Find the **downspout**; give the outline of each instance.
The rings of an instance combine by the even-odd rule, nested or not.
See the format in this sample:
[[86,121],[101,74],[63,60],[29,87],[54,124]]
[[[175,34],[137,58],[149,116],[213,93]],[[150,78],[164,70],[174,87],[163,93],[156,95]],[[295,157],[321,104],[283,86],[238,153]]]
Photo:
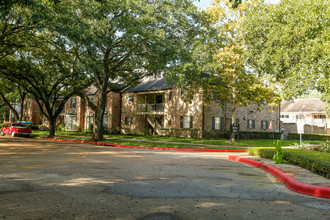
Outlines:
[[280,118],[281,110],[281,102],[279,102],[278,113],[278,120],[279,122],[278,127],[278,131],[281,132],[281,122]]
[[204,95],[204,91],[202,91],[202,127],[201,138],[204,138],[205,124],[205,110]]
[[121,133],[121,128],[122,114],[122,94],[120,91],[120,99],[119,114],[119,133]]

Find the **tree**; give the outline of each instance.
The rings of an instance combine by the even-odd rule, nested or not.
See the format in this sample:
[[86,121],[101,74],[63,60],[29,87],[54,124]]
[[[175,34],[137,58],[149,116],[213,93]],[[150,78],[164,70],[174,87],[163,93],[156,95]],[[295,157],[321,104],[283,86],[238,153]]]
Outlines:
[[[56,38],[46,32],[39,34],[45,36],[38,36],[34,43],[38,45],[38,47],[30,47],[5,60],[0,61],[0,75],[22,87],[33,96],[39,107],[41,113],[47,118],[49,125],[49,137],[53,137],[55,133],[56,120],[62,111],[67,100],[89,84],[88,80],[84,82],[84,78],[81,78],[80,70],[76,64],[74,58],[67,50],[65,42],[61,42],[61,38]],[[71,82],[80,82],[73,85]]]
[[258,72],[272,76],[280,83],[282,90],[282,94],[285,99],[290,99],[298,97],[316,89],[322,94],[325,101],[330,104],[329,94],[330,82],[329,68],[330,58],[330,16],[330,8],[329,1],[325,0],[317,0],[313,1],[305,0],[282,0],[279,4],[271,5],[263,5],[253,8],[240,27],[241,38],[245,47],[245,55],[250,66]]
[[[19,23],[18,33],[14,31],[9,33],[4,45],[4,51],[0,51],[5,55],[0,60],[0,76],[17,84],[31,94],[37,103],[41,112],[48,120],[50,130],[49,137],[53,137],[55,133],[56,119],[62,111],[67,100],[91,83],[86,79],[82,69],[80,69],[76,58],[68,42],[64,36],[51,30],[55,18],[64,15],[60,13],[56,14],[53,8],[57,3],[54,1],[32,1],[28,4],[20,5],[12,4],[8,13],[9,18],[2,21],[4,31],[9,30],[5,26],[12,27],[15,31],[15,25]],[[19,44],[12,44],[7,42],[19,42]],[[14,15],[19,15],[17,19]]]
[[[215,34],[210,36],[207,43],[207,47],[202,49],[207,51],[205,56],[204,65],[204,70],[207,74],[201,78],[199,73],[191,77],[183,77],[186,83],[190,84],[191,90],[195,90],[196,87],[202,88],[204,92],[204,100],[209,103],[213,98],[223,106],[231,110],[231,127],[235,126],[236,122],[236,110],[238,106],[255,105],[259,107],[266,104],[273,108],[277,105],[280,99],[272,82],[249,70],[246,65],[243,55],[244,47],[240,42],[237,36],[238,34],[237,29],[243,17],[247,15],[248,9],[258,4],[257,0],[241,3],[237,8],[233,9],[229,0],[214,0],[208,9],[209,21],[216,30]],[[235,136],[232,131],[230,140],[231,144],[235,140]],[[204,51],[198,53],[206,53]]]
[[[0,99],[8,109],[9,108],[12,112],[16,121],[22,120],[24,113],[24,103],[28,93],[23,87],[17,84],[3,78],[0,78]],[[18,104],[16,103],[20,103],[20,109],[19,113],[16,108],[15,110],[14,104]]]
[[188,61],[190,56],[189,51],[194,40],[199,33],[199,21],[200,17],[195,6],[189,0],[153,0],[149,1],[137,0],[121,0],[115,1],[105,0],[101,1],[82,0],[62,1],[55,8],[64,15],[56,20],[53,28],[70,40],[70,46],[75,49],[77,58],[84,68],[84,72],[93,79],[93,83],[98,89],[97,102],[92,103],[84,93],[79,94],[95,113],[95,121],[93,135],[94,140],[103,140],[103,118],[105,110],[107,93],[113,89],[114,82],[121,82],[128,86],[138,83],[140,79],[147,75],[171,72]]

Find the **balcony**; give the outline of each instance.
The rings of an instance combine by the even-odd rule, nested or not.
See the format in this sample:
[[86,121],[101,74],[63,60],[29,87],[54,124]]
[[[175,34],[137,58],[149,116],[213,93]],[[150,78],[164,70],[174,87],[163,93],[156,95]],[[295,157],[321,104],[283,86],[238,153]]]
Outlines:
[[159,103],[155,104],[138,104],[137,107],[137,112],[140,113],[146,114],[151,113],[155,114],[159,113],[163,113],[164,111],[164,103]]

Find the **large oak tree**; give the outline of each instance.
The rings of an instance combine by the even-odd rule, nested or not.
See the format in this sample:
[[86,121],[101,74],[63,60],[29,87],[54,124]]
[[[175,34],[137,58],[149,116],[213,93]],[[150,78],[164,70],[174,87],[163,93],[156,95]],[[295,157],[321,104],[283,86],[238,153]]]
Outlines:
[[98,90],[96,103],[92,103],[84,93],[79,94],[85,99],[89,106],[95,113],[95,123],[93,127],[93,139],[98,140],[103,139],[103,117],[105,110],[107,93],[113,90],[114,82],[120,82],[127,86],[136,84],[144,76],[161,73],[165,74],[174,70],[190,61],[190,55],[191,47],[199,32],[200,27],[199,23],[200,15],[192,1],[185,0],[93,0],[72,0],[68,1],[62,1],[55,7],[58,13],[63,15],[57,17],[52,28],[70,41],[69,45],[76,51],[75,55],[84,68],[84,72],[91,78]]

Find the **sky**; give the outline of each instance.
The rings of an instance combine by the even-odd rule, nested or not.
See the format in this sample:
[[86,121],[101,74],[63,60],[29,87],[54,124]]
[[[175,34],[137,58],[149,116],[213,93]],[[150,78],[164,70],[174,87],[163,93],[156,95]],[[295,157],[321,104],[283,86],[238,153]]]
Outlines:
[[[196,6],[201,7],[199,8],[205,9],[209,4],[210,6],[211,0],[199,0],[199,3],[198,0],[194,0]],[[276,3],[280,2],[280,0],[265,0],[265,3]]]

